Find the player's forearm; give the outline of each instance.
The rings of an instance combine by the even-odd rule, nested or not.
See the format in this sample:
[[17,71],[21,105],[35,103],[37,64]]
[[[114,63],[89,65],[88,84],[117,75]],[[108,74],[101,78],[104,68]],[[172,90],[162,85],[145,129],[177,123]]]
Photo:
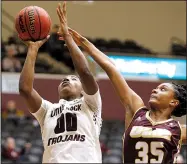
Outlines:
[[133,106],[132,105],[131,101],[133,96],[132,96],[134,92],[132,91],[124,79],[124,78],[117,69],[115,65],[112,62],[108,56],[107,56],[99,50],[91,43],[88,41],[89,42],[84,42],[84,48],[89,54],[102,68],[107,74],[109,77],[119,97],[121,101],[123,106],[126,108],[129,106]]
[[31,93],[31,92],[33,88],[34,75],[35,63],[38,51],[38,49],[34,47],[29,47],[28,50],[26,59],[20,76],[19,83],[19,89],[20,93]]
[[93,45],[91,42],[87,41],[86,41],[82,43],[82,46],[85,51],[101,66],[103,70],[105,70],[108,75],[110,76],[113,71],[115,70],[115,66],[113,62],[112,62],[108,56],[107,56]]
[[76,70],[79,75],[85,73],[89,72],[89,69],[87,61],[84,55],[77,45],[76,44],[73,39],[71,35],[65,35],[64,38],[65,41],[70,53],[74,66]]
[[86,58],[82,52],[76,44],[71,36],[72,35],[67,35],[63,37],[65,38],[64,39],[68,48],[70,52],[70,54],[72,58],[74,65],[75,68],[80,77],[80,79],[82,83],[83,89],[87,94],[91,95],[95,94],[98,89],[97,83],[96,82],[92,74],[89,69],[88,63]]

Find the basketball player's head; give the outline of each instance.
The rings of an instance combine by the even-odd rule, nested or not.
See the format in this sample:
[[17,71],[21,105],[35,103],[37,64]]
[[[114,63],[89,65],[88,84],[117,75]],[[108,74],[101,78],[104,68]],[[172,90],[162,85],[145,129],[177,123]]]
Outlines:
[[161,83],[157,88],[152,90],[152,93],[149,102],[151,109],[170,109],[170,113],[175,116],[178,117],[185,115],[186,113],[187,108],[186,107],[186,101],[187,95],[186,86],[173,83]]
[[83,95],[81,94],[82,90],[82,85],[80,80],[77,76],[73,75],[67,75],[69,76],[65,76],[62,80],[58,88],[59,97],[60,99],[71,100],[78,98],[79,98]]

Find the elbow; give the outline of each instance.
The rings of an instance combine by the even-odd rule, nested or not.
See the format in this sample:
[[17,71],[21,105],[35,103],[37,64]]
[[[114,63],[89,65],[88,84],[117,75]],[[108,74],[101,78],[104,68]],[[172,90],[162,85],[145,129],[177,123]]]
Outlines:
[[22,96],[26,95],[26,91],[24,89],[19,87],[19,94]]
[[80,75],[84,76],[88,76],[92,75],[92,74],[88,67],[85,67],[87,68],[83,68],[80,72]]
[[19,93],[22,97],[23,96],[27,95],[31,93],[31,89],[27,86],[21,83],[19,83]]

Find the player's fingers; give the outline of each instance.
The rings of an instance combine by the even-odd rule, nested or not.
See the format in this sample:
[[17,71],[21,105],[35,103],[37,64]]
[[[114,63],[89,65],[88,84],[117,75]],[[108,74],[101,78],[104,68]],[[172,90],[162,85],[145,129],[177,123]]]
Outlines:
[[46,37],[47,41],[50,37],[50,35],[49,35]]
[[44,40],[43,38],[42,43],[45,43],[50,37],[50,35],[48,35]]
[[42,46],[50,37],[50,36],[49,34],[46,38],[40,41],[39,42],[40,46]]
[[[72,36],[73,38],[73,39],[78,46],[80,46],[80,42],[79,39],[75,38],[77,37]],[[71,36],[71,31],[70,34]]]
[[61,23],[61,17],[59,11],[58,7],[57,9],[56,7],[57,14],[59,18],[59,19]]
[[66,5],[66,1],[64,1],[63,4],[63,11],[65,18],[67,18]]
[[63,23],[63,19],[60,13],[59,8],[57,8],[57,14],[61,23]]
[[80,45],[79,39],[78,41],[75,37],[74,39],[75,42],[79,47]]
[[77,36],[80,36],[80,34],[74,30],[70,28],[67,29],[73,34]]
[[79,39],[76,37],[78,36],[76,36],[71,32],[69,32],[70,34],[73,38],[76,44],[79,45]]
[[75,32],[75,31],[68,27],[68,30],[73,36],[77,36]]
[[74,36],[72,32],[68,30],[71,36]]
[[62,36],[62,33],[61,32],[57,32],[57,35]]
[[59,12],[62,18],[64,19],[64,15],[61,7],[61,3],[59,3],[58,10],[59,8]]
[[57,13],[60,19],[60,20],[64,22],[64,16],[62,12],[61,5],[59,2],[57,9]]
[[68,29],[73,35],[74,36],[77,38],[81,38],[82,37],[79,33],[74,30],[70,28]]

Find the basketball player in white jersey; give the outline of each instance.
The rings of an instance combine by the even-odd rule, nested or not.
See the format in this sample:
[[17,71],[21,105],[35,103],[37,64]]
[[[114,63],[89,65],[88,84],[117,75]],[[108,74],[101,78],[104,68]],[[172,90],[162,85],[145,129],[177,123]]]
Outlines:
[[[60,22],[60,31],[70,52],[75,68],[80,78],[80,80],[77,76],[71,75],[64,77],[58,88],[59,98],[59,102],[54,104],[42,98],[33,87],[34,75],[34,67],[38,51],[38,50],[49,37],[43,40],[34,42],[30,41],[24,42],[28,47],[28,52],[20,78],[19,83],[19,87],[20,95],[23,96],[29,108],[29,110],[35,117],[38,121],[41,127],[42,138],[44,147],[43,162],[44,163],[102,163],[99,139],[101,124],[101,99],[98,86],[89,70],[86,58],[84,56],[72,38],[68,31],[66,16],[66,3],[63,3],[63,9],[58,5],[57,12]],[[50,86],[46,86],[46,88]]]

